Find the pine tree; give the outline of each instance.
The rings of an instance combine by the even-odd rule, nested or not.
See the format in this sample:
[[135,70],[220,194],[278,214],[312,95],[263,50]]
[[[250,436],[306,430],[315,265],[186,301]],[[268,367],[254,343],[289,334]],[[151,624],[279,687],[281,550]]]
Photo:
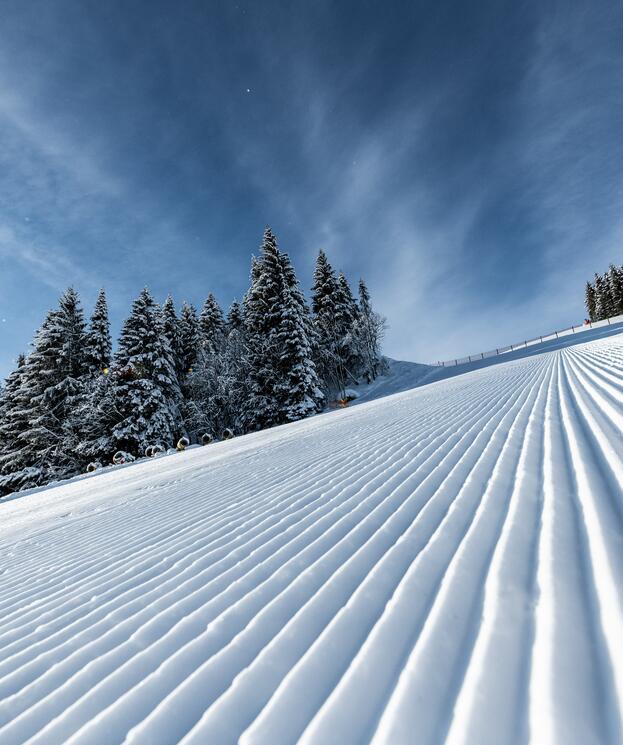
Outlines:
[[100,443],[108,456],[120,449],[135,455],[142,455],[147,445],[156,443],[171,446],[181,431],[181,419],[179,404],[181,396],[168,339],[163,331],[161,313],[148,290],[144,289],[133,304],[131,313],[123,326],[115,359],[110,386],[103,385],[100,394],[99,409],[103,420],[102,435],[106,429],[110,435]]
[[100,289],[90,321],[85,342],[86,362],[90,375],[94,377],[103,373],[110,367],[112,348],[107,302],[105,291]]
[[166,337],[170,350],[171,358],[178,380],[183,373],[180,327],[175,308],[175,304],[171,295],[168,295],[162,306],[161,314],[162,328],[163,332]]
[[356,335],[359,318],[359,310],[345,275],[341,271],[338,275],[337,295],[335,305],[337,317],[336,322],[341,329],[342,339],[341,346],[344,363],[349,383],[357,385],[359,378],[363,375],[364,359]]
[[279,252],[283,284],[281,301],[282,307],[282,317],[275,337],[277,348],[281,350],[279,364],[281,373],[276,393],[284,421],[294,421],[310,415],[318,411],[324,399],[321,389],[315,362],[313,361],[317,339],[307,304],[288,254]]
[[26,425],[17,436],[14,451],[18,453],[17,470],[10,471],[5,468],[3,483],[19,484],[20,489],[39,485],[80,472],[80,461],[77,451],[79,433],[75,428],[74,412],[80,404],[85,393],[85,382],[88,370],[86,355],[86,339],[84,318],[77,293],[71,287],[60,299],[58,309],[50,312],[36,335],[33,347],[22,368],[19,390],[17,395],[19,408],[15,412],[15,417]]
[[621,270],[616,267],[611,263],[607,275],[607,280],[610,297],[610,313],[612,317],[623,312],[623,276]]
[[200,316],[201,346],[208,354],[218,353],[222,349],[225,333],[225,322],[222,310],[213,294],[210,293],[203,306]]
[[300,418],[317,410],[322,397],[314,364],[311,358],[310,324],[305,315],[305,304],[289,258],[278,250],[276,239],[270,228],[266,228],[259,258],[252,261],[251,286],[245,296],[243,313],[248,352],[247,356],[249,391],[245,407],[245,425],[251,429],[260,429]]
[[346,386],[357,382],[357,368],[360,364],[354,341],[354,334],[357,310],[351,291],[343,274],[337,278],[323,251],[320,251],[315,268],[312,300],[312,304],[319,342],[318,362],[326,390],[331,393],[344,398]]
[[20,489],[22,482],[22,474],[28,463],[24,456],[24,448],[22,442],[22,435],[29,425],[25,413],[25,406],[27,402],[24,397],[22,385],[26,359],[25,355],[20,355],[17,360],[17,367],[9,374],[0,396],[0,495],[4,495]]
[[247,375],[241,329],[232,329],[227,337],[221,350],[217,355],[201,351],[193,370],[187,379],[186,422],[190,436],[197,439],[205,432],[220,434],[228,427],[237,432],[245,428],[242,413],[247,387]]
[[231,305],[227,315],[227,328],[229,332],[234,329],[240,329],[243,324],[242,309],[240,304],[235,299]]
[[180,353],[181,366],[182,370],[181,381],[183,382],[186,376],[191,373],[197,359],[197,355],[201,344],[201,338],[199,322],[196,310],[193,305],[183,302],[179,323]]
[[611,316],[611,312],[612,300],[606,276],[598,274],[595,274],[595,311],[597,320],[604,320]]
[[[271,426],[275,423],[274,415],[275,405],[273,393],[276,383],[276,373],[274,366],[273,350],[269,347],[269,334],[271,326],[268,320],[268,310],[274,303],[274,297],[268,297],[269,277],[267,250],[276,251],[276,244],[273,235],[266,230],[261,250],[263,255],[259,258],[252,257],[250,286],[243,300],[243,314],[246,342],[246,364],[249,372],[248,383],[248,395],[244,403],[243,418],[245,429],[253,430]],[[272,276],[277,273],[273,266]],[[275,260],[274,265],[279,265]]]
[[359,285],[359,293],[358,314],[355,333],[356,343],[363,363],[361,373],[367,382],[374,380],[383,368],[383,359],[381,353],[381,342],[385,327],[385,320],[372,309],[370,294],[364,280],[360,278]]
[[596,319],[596,308],[595,287],[591,283],[587,281],[585,289],[585,305],[588,315],[589,320],[593,323]]

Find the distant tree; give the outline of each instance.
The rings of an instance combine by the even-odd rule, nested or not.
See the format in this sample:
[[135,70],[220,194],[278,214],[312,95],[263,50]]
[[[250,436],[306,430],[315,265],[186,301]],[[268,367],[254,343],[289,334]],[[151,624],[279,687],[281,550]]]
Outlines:
[[384,363],[381,353],[381,346],[386,324],[385,319],[373,310],[369,291],[363,279],[359,283],[359,300],[355,336],[357,345],[362,362],[362,368],[361,373],[367,382],[374,380],[383,369]]
[[596,320],[604,320],[610,317],[612,308],[612,299],[606,276],[605,275],[595,274],[594,286],[595,288],[595,308]]
[[611,316],[614,316],[623,313],[623,271],[612,264],[611,263],[607,275],[607,281],[610,298],[610,310]]
[[585,288],[585,305],[588,315],[589,320],[593,323],[596,319],[596,302],[595,287],[591,283],[587,281]]

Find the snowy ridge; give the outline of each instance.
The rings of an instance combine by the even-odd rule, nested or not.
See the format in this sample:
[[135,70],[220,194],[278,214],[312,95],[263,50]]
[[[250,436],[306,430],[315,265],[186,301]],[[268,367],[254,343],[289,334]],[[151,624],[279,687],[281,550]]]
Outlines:
[[623,730],[623,335],[515,359],[362,405],[209,447],[66,484],[2,504],[0,590],[0,743],[291,743],[579,743],[620,743]]

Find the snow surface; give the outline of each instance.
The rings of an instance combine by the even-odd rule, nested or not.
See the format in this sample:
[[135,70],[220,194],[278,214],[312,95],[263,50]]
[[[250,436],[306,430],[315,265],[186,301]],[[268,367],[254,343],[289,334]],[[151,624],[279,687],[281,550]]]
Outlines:
[[457,743],[613,744],[621,742],[623,703],[623,335],[614,329],[573,347],[571,339],[553,349],[486,366],[406,392],[253,435],[92,475],[0,503],[0,743],[244,743]]

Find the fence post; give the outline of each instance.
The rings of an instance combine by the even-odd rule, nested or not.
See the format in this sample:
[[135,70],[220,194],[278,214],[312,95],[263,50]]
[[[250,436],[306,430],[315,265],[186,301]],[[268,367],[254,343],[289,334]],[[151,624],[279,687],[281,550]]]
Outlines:
[[572,328],[572,333],[575,333],[575,328],[574,326],[570,327]]
[[558,331],[554,332],[557,340],[559,338],[558,336],[558,332],[556,332]]

